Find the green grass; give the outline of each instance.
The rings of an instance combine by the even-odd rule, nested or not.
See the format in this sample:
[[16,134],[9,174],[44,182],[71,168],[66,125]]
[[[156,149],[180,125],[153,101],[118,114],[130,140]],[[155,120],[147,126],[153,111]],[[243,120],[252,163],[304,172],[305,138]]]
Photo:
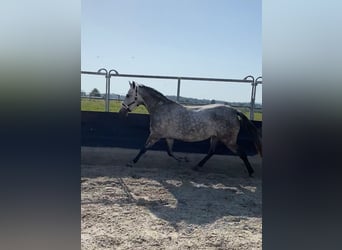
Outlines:
[[[257,121],[262,121],[262,112],[254,112],[254,120]],[[248,112],[244,112],[244,113],[249,119],[250,114],[249,110]]]
[[[103,99],[97,99],[81,98],[81,111],[97,111],[104,112],[105,110],[105,103]],[[111,100],[110,102],[110,106],[109,108],[110,112],[117,112],[120,110],[121,106],[121,102],[116,100]],[[148,114],[148,112],[144,106],[138,106],[132,113]],[[260,112],[255,112],[254,115],[254,120],[261,121],[262,121],[262,113]],[[249,111],[245,109],[241,109],[242,112],[248,117],[249,117]]]
[[[81,98],[81,111],[100,111],[104,112],[105,110],[105,101],[102,99],[97,99]],[[119,112],[119,111],[121,108],[121,103],[120,101],[112,100],[110,102],[109,111],[112,112]],[[132,113],[135,113],[148,114],[148,112],[144,106],[140,106],[136,108]]]

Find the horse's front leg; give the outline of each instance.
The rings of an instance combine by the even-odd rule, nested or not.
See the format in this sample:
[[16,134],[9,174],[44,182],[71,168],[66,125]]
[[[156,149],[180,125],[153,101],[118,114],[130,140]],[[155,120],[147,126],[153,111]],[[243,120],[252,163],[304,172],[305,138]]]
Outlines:
[[189,162],[188,158],[186,157],[176,157],[173,153],[172,149],[173,147],[174,139],[166,138],[165,141],[166,139],[167,147],[167,152],[169,156],[175,159],[179,162]]
[[155,135],[150,134],[143,148],[141,148],[141,149],[135,158],[130,162],[126,164],[127,166],[132,167],[139,159],[147,150],[149,148],[153,146],[160,138],[155,136]]

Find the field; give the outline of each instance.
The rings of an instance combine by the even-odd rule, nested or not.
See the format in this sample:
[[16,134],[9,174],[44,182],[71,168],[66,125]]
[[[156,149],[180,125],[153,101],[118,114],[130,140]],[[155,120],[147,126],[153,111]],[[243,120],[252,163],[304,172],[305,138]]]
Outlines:
[[165,152],[148,151],[133,168],[127,168],[124,164],[135,156],[138,150],[111,148],[91,148],[83,147],[81,151],[81,246],[83,250],[98,249],[225,249],[262,249],[261,178],[261,160],[259,156],[250,157],[250,161],[255,170],[254,178],[249,178],[242,162],[238,157],[230,156],[214,156],[200,172],[193,172],[190,168],[204,156],[199,154],[180,154],[189,158],[189,163],[178,163],[169,158]]
[[[81,111],[105,111],[105,103],[103,99],[97,99],[81,98]],[[109,108],[110,112],[117,112],[120,110],[121,106],[121,102],[116,100],[111,100],[110,102],[110,106]],[[132,112],[135,113],[141,113],[146,114],[148,113],[144,106],[139,106]],[[260,112],[255,112],[254,115],[254,120],[261,121],[262,119],[262,113]],[[245,109],[240,109],[248,118],[249,116],[249,111]]]

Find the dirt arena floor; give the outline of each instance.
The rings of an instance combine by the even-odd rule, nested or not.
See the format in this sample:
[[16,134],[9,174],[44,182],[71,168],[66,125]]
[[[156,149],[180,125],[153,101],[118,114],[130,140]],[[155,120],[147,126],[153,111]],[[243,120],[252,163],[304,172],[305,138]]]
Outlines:
[[190,169],[205,155],[197,154],[176,154],[187,157],[191,162],[186,163],[178,163],[164,152],[148,151],[133,168],[126,167],[125,163],[132,159],[137,154],[137,150],[113,148],[96,148],[82,147],[81,187],[81,244],[82,250],[99,249],[262,249],[262,205],[261,158],[257,156],[250,157],[250,161],[255,171],[254,178],[249,178],[243,163],[237,156],[214,156],[206,164],[201,172],[195,172]]

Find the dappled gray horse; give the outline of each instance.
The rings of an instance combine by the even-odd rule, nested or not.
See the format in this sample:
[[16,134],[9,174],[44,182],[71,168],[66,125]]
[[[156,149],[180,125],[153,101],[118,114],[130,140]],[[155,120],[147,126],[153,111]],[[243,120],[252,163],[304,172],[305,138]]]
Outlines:
[[214,153],[217,142],[220,141],[234,153],[238,155],[244,162],[250,176],[252,175],[254,171],[249,162],[246,154],[241,147],[237,146],[237,137],[241,126],[245,126],[251,135],[258,153],[262,156],[262,144],[256,128],[243,113],[227,105],[206,105],[198,107],[186,107],[167,98],[159,92],[152,88],[143,85],[137,84],[134,81],[130,83],[130,88],[122,105],[120,113],[126,114],[140,105],[144,105],[147,109],[150,115],[150,134],[145,145],[129,165],[130,166],[137,162],[146,151],[149,148],[162,138],[166,139],[168,155],[179,161],[185,160],[174,155],[172,150],[174,139],[189,142],[203,141],[210,138],[210,146],[208,154],[192,169],[199,170]]

